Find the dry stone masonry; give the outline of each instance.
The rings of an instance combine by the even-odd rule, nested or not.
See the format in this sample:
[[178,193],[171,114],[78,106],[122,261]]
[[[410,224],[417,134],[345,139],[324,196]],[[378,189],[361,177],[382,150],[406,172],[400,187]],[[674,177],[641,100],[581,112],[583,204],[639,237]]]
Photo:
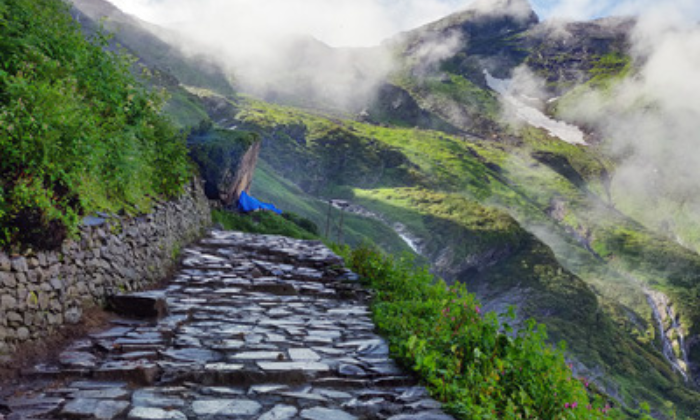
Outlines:
[[80,322],[84,306],[103,303],[108,295],[121,291],[140,290],[157,281],[164,279],[175,266],[178,250],[183,246],[201,237],[205,230],[211,223],[210,211],[199,181],[193,181],[182,196],[175,200],[159,203],[151,213],[141,217],[129,218],[104,215],[84,219],[79,239],[66,241],[59,251],[33,253],[25,256],[11,256],[0,252],[0,356],[7,356],[15,351],[18,344],[39,340],[63,324],[75,324]]
[[165,289],[126,295],[120,307],[126,314],[135,302],[155,319],[116,319],[110,329],[75,342],[61,352],[57,364],[36,366],[25,379],[25,384],[3,403],[7,420],[30,418],[75,419],[184,420],[188,419],[335,420],[372,419],[412,420],[451,420],[434,400],[391,360],[386,342],[375,334],[367,305],[367,292],[362,289],[355,274],[342,267],[343,261],[319,242],[294,240],[280,237],[216,231],[196,245],[185,250],[183,267]]

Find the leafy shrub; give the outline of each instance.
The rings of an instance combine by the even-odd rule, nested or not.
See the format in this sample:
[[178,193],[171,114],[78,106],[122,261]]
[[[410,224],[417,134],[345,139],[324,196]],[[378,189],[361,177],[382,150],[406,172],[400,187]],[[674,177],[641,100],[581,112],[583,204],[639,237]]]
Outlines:
[[547,337],[544,326],[530,320],[516,332],[510,324],[515,318],[512,308],[506,314],[485,313],[476,299],[460,284],[448,288],[442,280],[436,282],[426,268],[418,268],[410,257],[397,258],[386,256],[368,245],[355,249],[345,248],[337,249],[347,263],[376,293],[373,309],[374,319],[381,333],[387,337],[393,356],[419,375],[434,397],[443,402],[451,413],[462,419],[580,419],[619,418],[622,414],[610,408],[587,380],[574,378],[564,359],[564,345],[554,349],[546,343]]
[[0,246],[22,243],[42,248],[54,248],[69,234],[76,232],[81,215],[99,210],[112,211],[133,211],[146,209],[154,196],[178,194],[190,173],[184,139],[159,112],[162,98],[144,87],[131,73],[133,62],[124,55],[104,50],[108,39],[102,34],[88,42],[69,14],[68,5],[59,0],[0,0],[0,208]]
[[286,211],[282,216],[286,219],[290,221],[298,226],[304,230],[316,236],[320,235],[318,227],[314,222],[304,217],[298,215],[294,213]]

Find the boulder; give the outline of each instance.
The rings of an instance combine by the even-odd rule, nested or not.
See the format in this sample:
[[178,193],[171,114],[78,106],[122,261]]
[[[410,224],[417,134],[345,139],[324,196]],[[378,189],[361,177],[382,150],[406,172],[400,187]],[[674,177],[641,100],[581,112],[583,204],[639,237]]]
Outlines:
[[205,182],[205,193],[209,199],[218,200],[226,207],[235,204],[242,191],[248,191],[251,185],[260,150],[261,144],[258,134],[250,132],[215,129],[208,128],[197,131],[190,137],[189,142],[190,155],[199,167]]
[[112,295],[107,298],[108,308],[112,311],[122,316],[134,318],[161,318],[167,315],[167,304],[163,292],[142,292],[140,293]]

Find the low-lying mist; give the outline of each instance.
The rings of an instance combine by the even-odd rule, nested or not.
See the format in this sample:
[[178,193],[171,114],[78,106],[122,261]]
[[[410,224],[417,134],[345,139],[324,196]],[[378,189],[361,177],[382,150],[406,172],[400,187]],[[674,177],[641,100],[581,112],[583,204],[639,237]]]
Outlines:
[[394,61],[390,50],[379,46],[381,41],[405,29],[416,27],[444,16],[461,6],[469,4],[472,0],[409,0],[400,2],[385,0],[271,0],[262,1],[242,0],[207,0],[196,2],[181,0],[112,0],[115,4],[140,17],[166,26],[179,34],[177,41],[186,53],[201,53],[202,44],[208,46],[209,53],[225,64],[229,72],[234,75],[237,87],[241,90],[269,100],[296,104],[357,111],[371,98],[379,84],[394,68]]
[[640,17],[632,35],[631,55],[639,71],[611,88],[590,92],[565,109],[567,119],[580,121],[597,128],[603,135],[611,153],[620,163],[615,175],[613,193],[645,197],[647,211],[655,211],[655,203],[669,199],[684,205],[696,201],[700,187],[700,94],[700,80],[697,76],[700,68],[700,25],[686,16],[682,7],[659,6]]
[[[223,63],[234,78],[239,89],[267,100],[293,104],[353,111],[360,111],[372,99],[379,86],[399,64],[395,54],[396,44],[382,42],[405,30],[409,30],[439,19],[455,11],[471,8],[484,16],[506,13],[527,16],[532,11],[526,0],[408,0],[399,2],[395,0],[206,0],[195,3],[183,0],[111,0],[118,6],[144,19],[162,24],[177,33],[177,39],[165,39],[181,46],[186,53],[201,54],[203,46],[207,46],[207,53]],[[456,34],[438,34],[421,44],[421,51],[413,51],[412,59],[421,61],[417,67],[432,68],[436,62],[449,57],[465,41]]]

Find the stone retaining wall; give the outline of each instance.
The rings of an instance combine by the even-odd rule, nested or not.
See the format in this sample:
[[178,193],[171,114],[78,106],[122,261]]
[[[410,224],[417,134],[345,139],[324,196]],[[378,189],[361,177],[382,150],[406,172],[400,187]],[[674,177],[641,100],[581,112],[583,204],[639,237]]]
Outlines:
[[18,344],[36,342],[63,324],[75,324],[80,322],[84,307],[103,303],[107,296],[116,292],[142,289],[166,277],[177,261],[181,247],[200,237],[211,224],[210,209],[200,183],[197,179],[191,183],[180,198],[170,201],[158,203],[150,214],[138,217],[89,217],[84,220],[79,239],[66,241],[59,251],[39,252],[21,256],[12,256],[0,252],[0,355],[12,354]]

